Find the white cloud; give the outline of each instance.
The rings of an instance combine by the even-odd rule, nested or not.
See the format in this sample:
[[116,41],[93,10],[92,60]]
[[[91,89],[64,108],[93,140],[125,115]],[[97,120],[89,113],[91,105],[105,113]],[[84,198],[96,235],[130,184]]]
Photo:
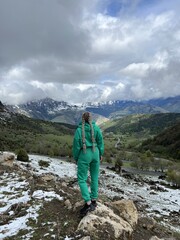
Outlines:
[[[169,2],[164,0],[157,4],[155,2],[150,6],[141,6],[142,1],[137,0],[134,4],[129,0],[122,3],[124,8],[114,16],[108,15],[107,7],[111,1],[89,0],[85,1],[81,0],[77,2],[64,0],[60,1],[38,1],[33,0],[29,1],[19,0],[15,2],[8,0],[1,0],[0,5],[0,33],[1,37],[0,54],[0,101],[12,103],[17,103],[46,96],[71,102],[100,101],[116,99],[132,99],[174,96],[180,94],[179,86],[180,66],[180,19],[179,14],[180,6],[177,0]],[[9,9],[13,9],[10,16]]]

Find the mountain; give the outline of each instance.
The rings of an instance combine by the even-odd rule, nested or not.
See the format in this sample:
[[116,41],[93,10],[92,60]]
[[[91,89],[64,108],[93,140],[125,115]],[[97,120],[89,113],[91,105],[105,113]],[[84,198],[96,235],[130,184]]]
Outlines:
[[[75,105],[71,105],[63,101],[56,101],[52,99],[48,98],[45,98],[45,99],[34,101],[29,102],[25,104],[15,105],[9,105],[7,106],[9,110],[18,113],[25,115],[32,118],[46,120],[54,122],[58,122],[67,123],[75,125],[77,125],[81,119],[82,113],[87,110],[85,105],[79,106]],[[98,114],[93,114],[93,119],[99,124],[100,124],[109,120],[105,117]]]
[[4,112],[5,111],[5,107],[0,100],[0,112]]
[[141,133],[148,133],[148,135],[156,135],[165,129],[171,126],[172,126],[178,122],[180,122],[180,113],[166,113],[162,114],[144,114],[130,115],[123,118],[112,120],[110,122],[103,124],[103,128],[105,132],[112,132],[116,134],[122,134]]
[[122,101],[116,100],[118,101],[112,101],[101,103],[98,104],[93,106],[93,103],[91,106],[87,106],[86,109],[86,110],[91,112],[100,114],[104,116],[112,119],[121,117],[133,114],[152,113],[166,113],[167,111],[159,107],[153,106],[147,103],[142,102],[138,101]]
[[0,102],[0,120],[1,122],[6,120],[6,119],[11,117],[12,114],[13,116],[13,112],[9,111],[8,108],[3,105],[1,101]]
[[132,101],[128,100],[124,101],[120,100],[103,102],[97,103],[93,103],[89,102],[84,104],[79,105],[69,104],[63,101],[56,101],[52,99],[48,98],[43,99],[34,101],[27,102],[26,104],[14,105],[8,105],[7,108],[16,113],[20,113],[32,118],[40,119],[57,122],[63,122],[71,124],[77,124],[81,119],[82,112],[89,111],[93,113],[93,118],[100,124],[105,122],[109,119],[115,119],[134,114],[152,114],[174,112],[180,112],[180,96],[177,97],[164,99],[155,99],[147,101]]
[[16,105],[9,105],[7,106],[11,111],[23,114],[29,117],[45,120],[50,120],[56,116],[60,111],[65,109],[72,108],[73,110],[73,106],[68,105],[66,102],[60,101],[60,102],[49,98],[45,98],[45,99],[35,101],[31,101],[24,104]]
[[146,102],[146,103],[150,104],[154,106],[160,107],[170,112],[175,112],[180,113],[180,96],[176,96],[176,97],[163,98],[155,99],[150,100]]
[[180,160],[180,122],[165,130],[156,136],[152,139],[149,139],[143,142],[142,144],[142,148],[145,150],[150,150],[153,152],[161,154],[161,155],[164,154],[164,156],[172,157]]
[[70,155],[72,147],[72,141],[74,133],[76,126],[63,123],[53,123],[53,122],[30,118],[18,113],[13,113],[8,110],[4,112],[0,112],[0,151],[15,151],[20,148],[25,148],[29,152],[48,155],[52,156],[56,155],[57,156],[61,155],[64,156]]

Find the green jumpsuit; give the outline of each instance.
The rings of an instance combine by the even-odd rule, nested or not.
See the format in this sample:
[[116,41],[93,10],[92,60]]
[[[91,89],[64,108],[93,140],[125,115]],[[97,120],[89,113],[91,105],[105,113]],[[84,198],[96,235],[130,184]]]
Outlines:
[[[99,171],[100,159],[104,152],[104,143],[101,131],[94,121],[93,120],[92,124],[94,131],[95,145],[95,149],[93,152],[93,145],[91,137],[91,129],[89,123],[86,122],[84,127],[85,131],[86,147],[86,152],[83,152],[82,128],[82,123],[79,124],[78,128],[77,128],[74,136],[73,147],[73,156],[76,162],[77,162],[78,170],[77,172],[78,182],[81,192],[82,197],[86,203],[92,199],[97,199],[98,195],[98,181]],[[88,172],[89,169],[90,171],[91,181],[91,185],[90,186],[91,192],[89,192],[87,184]]]

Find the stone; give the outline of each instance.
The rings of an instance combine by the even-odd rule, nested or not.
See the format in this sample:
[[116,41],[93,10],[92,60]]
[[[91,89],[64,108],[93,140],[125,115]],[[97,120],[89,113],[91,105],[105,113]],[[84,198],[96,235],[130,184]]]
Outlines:
[[50,174],[46,174],[46,175],[41,176],[41,179],[46,182],[54,180],[54,176]]
[[87,236],[83,237],[80,239],[78,240],[91,240],[90,236]]
[[164,240],[157,237],[157,236],[154,236],[149,239],[150,240]]
[[125,220],[133,227],[135,227],[137,223],[138,219],[138,213],[137,209],[134,204],[132,200],[128,200],[124,199],[122,200],[116,201],[111,203],[111,204],[118,212],[119,216],[123,218]]
[[149,223],[147,224],[146,225],[147,230],[153,230],[155,227],[157,223],[155,219],[151,218],[150,220],[149,218]]
[[84,202],[85,201],[79,201],[81,202],[76,202],[74,206],[73,211],[75,212],[77,208],[83,206]]
[[62,187],[67,187],[67,183],[66,182],[62,182],[61,186],[62,184]]
[[123,239],[127,239],[124,237],[129,237],[132,235],[133,229],[130,224],[119,216],[114,213],[111,209],[104,205],[98,202],[98,206],[97,206],[95,211],[89,212],[80,222],[77,230],[80,230],[94,238],[98,237],[99,234],[102,234],[102,232],[110,234],[112,239],[119,239],[120,237]]
[[72,209],[72,205],[69,199],[67,199],[64,203],[68,210]]
[[12,167],[13,167],[13,166],[15,159],[15,155],[13,153],[5,152],[4,153],[0,155],[0,164],[5,166]]

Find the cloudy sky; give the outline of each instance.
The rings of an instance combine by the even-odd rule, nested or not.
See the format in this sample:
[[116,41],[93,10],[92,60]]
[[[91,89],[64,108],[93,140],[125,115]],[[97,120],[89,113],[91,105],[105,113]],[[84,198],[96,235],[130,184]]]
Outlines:
[[23,103],[30,100],[50,97],[56,100],[62,100],[74,103],[80,103],[88,101],[101,101],[121,99],[132,99],[137,100],[180,95],[180,0],[0,0],[0,100],[5,103],[14,104]]

